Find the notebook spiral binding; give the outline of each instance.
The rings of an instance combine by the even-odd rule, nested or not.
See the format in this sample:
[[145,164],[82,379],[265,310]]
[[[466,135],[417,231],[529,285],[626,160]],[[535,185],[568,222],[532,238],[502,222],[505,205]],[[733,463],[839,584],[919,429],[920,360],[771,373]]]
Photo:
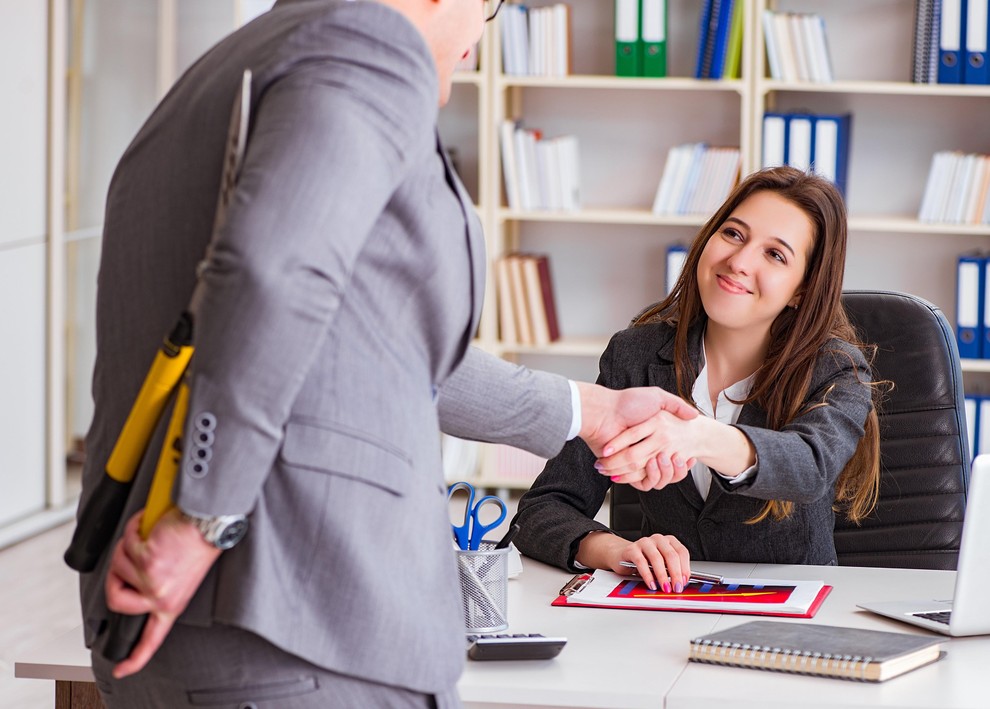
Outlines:
[[837,655],[826,653],[805,653],[774,647],[735,643],[729,644],[697,639],[692,641],[689,660],[712,664],[736,666],[811,675],[825,675],[869,682],[867,671],[873,660],[871,656]]

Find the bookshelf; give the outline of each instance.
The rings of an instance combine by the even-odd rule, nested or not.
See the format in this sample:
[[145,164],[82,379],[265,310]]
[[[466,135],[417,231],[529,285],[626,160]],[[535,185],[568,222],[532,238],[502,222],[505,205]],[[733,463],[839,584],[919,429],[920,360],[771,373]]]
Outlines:
[[[987,246],[990,227],[923,223],[916,219],[931,159],[936,150],[990,153],[990,134],[986,133],[990,87],[965,85],[925,85],[910,83],[914,0],[746,0],[741,80],[693,80],[702,2],[669,0],[667,79],[613,77],[613,2],[571,3],[572,74],[561,78],[503,76],[498,27],[488,28],[488,61],[482,67],[491,93],[488,132],[488,187],[482,198],[490,261],[513,249],[549,253],[563,339],[545,347],[504,345],[498,340],[494,278],[489,280],[486,323],[477,343],[506,359],[582,379],[595,380],[598,358],[612,332],[625,326],[633,313],[662,296],[664,253],[668,244],[688,242],[705,218],[656,215],[650,210],[668,148],[692,140],[741,148],[744,174],[760,167],[763,114],[769,111],[805,110],[820,113],[853,113],[847,200],[850,232],[845,288],[906,290],[938,304],[952,323],[955,317],[955,259],[958,253]],[[582,209],[567,213],[509,209],[504,195],[497,125],[508,117],[552,135],[575,134],[580,138]],[[764,9],[817,13],[824,18],[835,80],[827,85],[769,79],[761,17]],[[990,361],[963,360],[965,384],[990,391]],[[524,486],[518,479],[500,479],[490,455],[482,455],[478,484],[500,489]],[[534,0],[530,6],[551,4],[546,0]]]

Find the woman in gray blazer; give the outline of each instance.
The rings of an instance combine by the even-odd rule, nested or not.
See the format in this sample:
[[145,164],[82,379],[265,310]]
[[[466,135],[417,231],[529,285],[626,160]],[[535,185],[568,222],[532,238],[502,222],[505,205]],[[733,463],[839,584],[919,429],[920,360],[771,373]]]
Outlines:
[[[615,448],[639,441],[620,453],[599,460],[581,441],[571,441],[548,465],[519,503],[517,545],[524,554],[568,569],[601,568],[631,574],[620,562],[631,561],[650,587],[681,591],[690,573],[690,559],[742,562],[836,564],[832,535],[835,506],[854,520],[865,516],[875,503],[879,478],[879,441],[871,369],[840,302],[846,247],[846,216],[841,196],[830,182],[785,166],[754,173],[741,184],[695,238],[679,280],[669,296],[637,317],[631,327],[616,334],[601,357],[599,383],[615,389],[647,385],[677,393],[705,414],[687,422],[662,414],[616,438]],[[645,519],[641,538],[630,543],[593,519],[613,483],[637,486]],[[691,473],[678,476],[673,471],[686,463]]]

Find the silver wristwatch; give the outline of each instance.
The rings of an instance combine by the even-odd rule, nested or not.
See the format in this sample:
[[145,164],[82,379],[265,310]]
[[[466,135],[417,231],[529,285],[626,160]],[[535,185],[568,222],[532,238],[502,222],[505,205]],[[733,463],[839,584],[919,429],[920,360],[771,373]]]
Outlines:
[[247,531],[248,525],[247,517],[243,515],[227,515],[211,517],[201,517],[180,511],[184,520],[194,525],[203,535],[204,540],[218,549],[225,550],[232,548],[243,538]]

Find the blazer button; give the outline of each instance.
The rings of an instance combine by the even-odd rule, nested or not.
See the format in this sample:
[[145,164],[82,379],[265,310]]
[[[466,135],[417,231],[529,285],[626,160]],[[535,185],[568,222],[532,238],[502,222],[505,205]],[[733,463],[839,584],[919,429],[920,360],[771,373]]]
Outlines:
[[204,447],[210,447],[214,443],[215,437],[214,431],[201,430],[197,430],[194,435],[194,442],[198,445]]
[[204,412],[197,415],[195,423],[195,428],[199,431],[211,432],[215,430],[217,422],[216,418],[211,412]]
[[208,473],[209,467],[208,462],[191,460],[184,465],[186,474],[193,478],[200,479],[204,477]]

